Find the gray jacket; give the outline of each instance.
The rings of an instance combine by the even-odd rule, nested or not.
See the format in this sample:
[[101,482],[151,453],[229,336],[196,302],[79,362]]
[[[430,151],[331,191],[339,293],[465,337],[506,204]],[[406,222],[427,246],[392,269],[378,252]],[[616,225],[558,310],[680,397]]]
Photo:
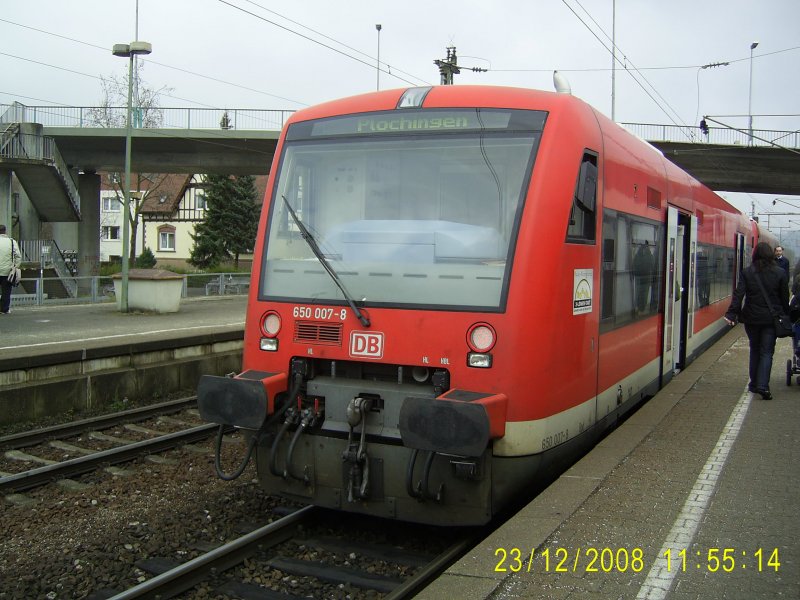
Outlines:
[[22,261],[21,253],[16,241],[4,234],[0,234],[0,276],[8,276],[12,268],[19,268]]

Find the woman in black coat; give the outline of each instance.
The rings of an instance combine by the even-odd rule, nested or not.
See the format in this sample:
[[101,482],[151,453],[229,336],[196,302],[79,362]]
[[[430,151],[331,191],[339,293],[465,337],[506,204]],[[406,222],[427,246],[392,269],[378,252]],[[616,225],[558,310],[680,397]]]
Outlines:
[[[759,242],[754,250],[752,264],[743,271],[724,319],[732,326],[739,320],[744,324],[750,347],[749,373],[750,379],[748,390],[758,393],[766,400],[772,399],[769,387],[770,372],[772,367],[776,338],[773,315],[770,305],[778,312],[789,313],[789,302],[788,279],[785,271],[776,264],[772,248],[765,242]],[[764,296],[756,278],[760,278],[769,301]]]

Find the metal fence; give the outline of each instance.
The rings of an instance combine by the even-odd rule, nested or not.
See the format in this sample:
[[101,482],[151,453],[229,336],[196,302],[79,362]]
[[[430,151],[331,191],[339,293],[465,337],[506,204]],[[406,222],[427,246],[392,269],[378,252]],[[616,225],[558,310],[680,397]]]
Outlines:
[[[155,108],[144,111],[134,111],[132,123],[148,127],[188,129],[280,130],[294,110],[239,109],[177,108]],[[127,107],[79,107],[57,106],[30,106],[16,104],[0,104],[0,123],[23,122],[30,122],[52,127],[78,127],[83,128],[124,127],[127,115]]]
[[752,139],[747,130],[739,130],[722,127],[709,127],[708,134],[704,134],[698,127],[654,124],[630,123],[619,123],[627,130],[641,138],[653,142],[694,143],[767,147],[777,145],[789,148],[800,148],[800,131],[760,130],[754,129]]
[[[134,109],[133,120],[134,126],[154,127],[176,129],[280,130],[294,110],[187,108],[160,108]],[[645,140],[686,143],[705,143],[725,145],[742,145],[769,146],[773,144],[793,148],[800,148],[800,131],[754,130],[752,139],[746,130],[739,130],[723,127],[711,127],[706,135],[697,127],[640,123],[619,123],[625,128]],[[124,127],[127,114],[127,107],[28,106],[15,102],[11,104],[0,104],[0,123],[31,122],[54,127]]]
[[[77,291],[75,297],[65,298],[53,297],[46,292],[51,282],[57,285],[61,278],[40,276],[36,278],[24,277],[21,281],[21,286],[14,289],[11,299],[12,307],[69,304],[78,304],[116,302],[114,278],[110,276],[75,277]],[[212,274],[183,274],[182,298],[193,298],[232,295],[246,295],[249,291],[250,277],[248,273],[216,273]]]

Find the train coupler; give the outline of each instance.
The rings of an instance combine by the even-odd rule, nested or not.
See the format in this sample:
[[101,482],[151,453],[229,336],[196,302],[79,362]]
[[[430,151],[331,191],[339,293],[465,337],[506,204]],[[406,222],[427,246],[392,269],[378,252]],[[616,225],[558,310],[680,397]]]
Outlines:
[[[349,429],[347,449],[342,453],[342,460],[349,465],[349,469],[347,481],[348,497],[348,502],[366,499],[369,495],[369,459],[366,449],[366,413],[372,408],[372,398],[364,397],[355,397],[349,402],[346,410]],[[360,423],[361,429],[358,443],[354,440],[355,429]]]

